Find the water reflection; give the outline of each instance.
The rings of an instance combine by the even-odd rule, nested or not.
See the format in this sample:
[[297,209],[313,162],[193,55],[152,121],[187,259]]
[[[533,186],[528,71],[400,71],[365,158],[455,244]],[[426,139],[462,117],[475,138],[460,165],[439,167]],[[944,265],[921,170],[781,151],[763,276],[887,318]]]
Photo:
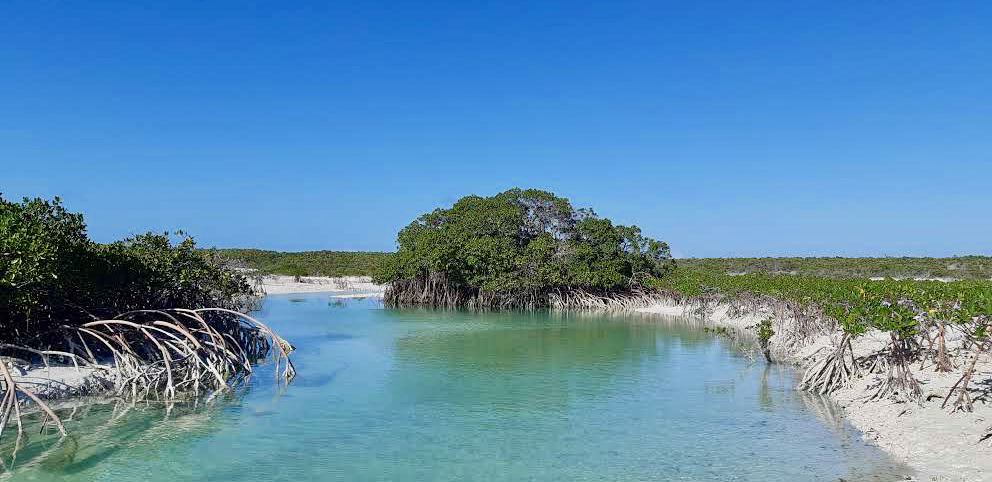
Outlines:
[[24,433],[19,443],[14,436],[6,437],[0,447],[0,457],[4,460],[3,475],[36,467],[45,472],[70,475],[89,469],[123,450],[133,451],[144,446],[153,446],[166,440],[180,438],[186,439],[203,437],[219,429],[224,422],[218,413],[232,408],[231,404],[238,401],[238,395],[218,398],[209,404],[199,403],[176,403],[168,405],[157,403],[131,403],[104,401],[79,402],[70,408],[57,408],[70,435],[62,437],[55,431],[43,426],[40,414],[25,417]]
[[[643,321],[620,322],[604,316],[575,316],[555,314],[550,317],[544,313],[488,313],[486,323],[454,321],[473,318],[471,313],[449,313],[454,329],[431,331],[418,331],[395,340],[394,348],[398,369],[390,373],[391,396],[425,402],[433,400],[456,403],[473,399],[483,392],[490,395],[481,402],[490,410],[513,410],[534,405],[534,387],[540,387],[543,408],[563,408],[576,397],[585,398],[608,392],[617,380],[638,379],[646,364],[654,364],[678,351],[719,342],[714,336],[685,326],[671,326]],[[429,310],[418,310],[412,319],[437,319]],[[408,323],[412,318],[403,316]]]
[[[415,330],[393,342],[397,364],[386,384],[394,401],[453,412],[464,411],[486,415],[476,421],[494,430],[506,428],[489,421],[500,414],[529,422],[532,437],[576,444],[571,455],[585,454],[596,442],[575,437],[575,419],[601,406],[622,405],[650,429],[643,432],[629,426],[631,419],[621,417],[620,434],[642,433],[639,438],[655,435],[672,439],[662,447],[682,442],[694,444],[692,433],[721,430],[727,433],[709,438],[707,444],[732,458],[752,459],[756,467],[736,468],[745,481],[767,466],[795,464],[802,449],[792,445],[787,451],[778,446],[791,431],[794,443],[820,445],[825,452],[798,466],[795,475],[818,481],[831,472],[821,466],[829,460],[844,460],[834,470],[847,481],[893,480],[912,471],[903,465],[892,462],[860,440],[860,434],[843,421],[840,410],[828,398],[794,390],[797,373],[789,366],[768,364],[751,353],[756,339],[751,331],[732,332],[730,336],[703,331],[704,321],[685,317],[662,317],[511,313],[494,314],[496,321],[480,322],[471,313],[446,312],[447,329]],[[680,470],[692,473],[694,464],[720,464],[717,454],[702,455],[699,448],[683,453]],[[418,309],[411,314],[398,312],[389,315],[405,322],[437,322],[438,314]],[[810,414],[820,420],[837,442],[817,442],[819,430],[807,422]],[[676,419],[651,420],[659,413],[632,401],[638,398],[658,400],[657,410]],[[728,353],[737,357],[737,364],[714,364],[701,358],[725,357]],[[671,447],[669,455],[682,453],[683,447]],[[748,439],[752,450],[737,445]],[[670,400],[684,398],[688,407]],[[753,411],[742,403],[753,403]]]
[[208,406],[164,408],[158,405],[127,407],[104,404],[78,408],[68,428],[73,436],[59,442],[52,434],[38,435],[36,424],[11,469],[9,437],[0,447],[8,467],[0,479],[89,481],[264,480],[682,480],[719,481],[770,480],[895,480],[908,473],[876,450],[864,446],[828,400],[793,390],[795,373],[787,367],[749,358],[738,339],[705,332],[698,320],[673,317],[571,315],[534,312],[477,312],[378,309],[374,303],[347,300],[344,307],[328,304],[326,295],[310,294],[301,302],[269,297],[262,318],[294,343],[300,376],[283,394],[270,385],[275,373],[264,367],[244,393]]

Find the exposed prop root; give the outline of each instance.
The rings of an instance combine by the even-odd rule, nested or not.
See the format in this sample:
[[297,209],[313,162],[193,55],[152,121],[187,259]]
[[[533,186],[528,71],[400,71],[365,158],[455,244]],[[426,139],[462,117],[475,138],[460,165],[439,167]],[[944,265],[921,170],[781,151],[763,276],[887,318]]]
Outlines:
[[625,293],[598,294],[582,290],[572,290],[568,291],[555,291],[548,294],[549,306],[554,310],[588,310],[612,312],[632,311],[641,308],[659,304],[674,304],[682,301],[671,297],[669,293],[655,292],[640,292],[636,291]]
[[942,403],[941,408],[945,408],[951,396],[958,390],[958,396],[952,407],[952,412],[960,411],[969,412],[973,411],[973,401],[969,393],[969,385],[975,373],[975,368],[979,359],[986,348],[986,344],[981,344],[974,354],[968,367],[962,375],[947,393]]
[[912,401],[922,405],[923,399],[923,393],[919,383],[913,375],[910,368],[912,354],[917,351],[911,345],[913,340],[899,338],[892,332],[891,337],[890,353],[891,361],[888,365],[888,376],[878,387],[875,393],[870,396],[869,400],[879,400],[885,398],[905,399],[907,401]]
[[[822,394],[828,394],[847,385],[853,377],[857,376],[858,366],[854,358],[850,335],[845,334],[834,350],[807,370],[802,381],[798,386],[799,390]],[[848,366],[846,355],[850,354],[851,362]]]
[[949,356],[946,344],[946,324],[941,320],[938,324],[938,331],[936,336],[937,346],[934,355],[935,370],[939,372],[951,372],[954,368]]
[[514,308],[534,309],[547,307],[548,299],[547,293],[539,290],[521,290],[510,292],[492,291],[453,285],[445,273],[431,272],[413,278],[391,282],[384,294],[383,302],[387,306],[428,306],[450,308],[493,309]]
[[38,406],[52,422],[63,436],[67,434],[60,418],[36,395],[31,391],[24,387],[16,383],[13,377],[5,364],[0,363],[0,374],[2,374],[4,389],[4,394],[2,403],[0,403],[0,436],[1,436],[12,415],[16,423],[18,432],[17,439],[19,443],[23,433],[23,429],[21,417],[20,405],[17,399],[17,393],[19,392],[35,402]]
[[[386,306],[425,306],[449,308],[490,309],[532,309],[622,311],[628,311],[658,303],[673,302],[673,293],[656,291],[646,292],[632,286],[627,291],[613,292],[597,292],[580,289],[565,289],[543,290],[525,289],[505,291],[496,291],[453,285],[444,273],[431,272],[407,279],[391,282],[385,291],[383,301]],[[684,297],[678,296],[677,300],[682,301]]]
[[[40,358],[48,368],[50,356],[70,360],[78,372],[81,365],[107,378],[117,398],[132,403],[142,400],[154,400],[170,403],[208,396],[208,400],[247,381],[253,370],[253,365],[271,354],[274,360],[276,377],[288,382],[297,374],[289,355],[293,347],[264,324],[249,316],[219,307],[194,310],[182,309],[131,311],[110,320],[97,320],[75,327],[63,326],[65,347],[40,349],[10,345],[0,345],[1,350],[26,352]],[[0,363],[4,391],[0,397],[0,436],[11,419],[17,423],[19,435],[21,431],[21,404],[18,394],[35,403],[50,422],[64,435],[65,430],[60,419],[35,393],[16,382],[5,363]]]
[[864,370],[863,374],[880,374],[888,371],[889,361],[886,353],[880,352],[859,358],[859,366]]
[[[949,372],[953,371],[954,367],[949,355],[946,342],[946,323],[942,320],[933,320],[923,326],[927,329],[922,330],[921,336],[929,345],[930,359],[936,372]],[[927,357],[921,357],[920,364],[920,369],[923,369]],[[930,333],[933,328],[934,334]]]

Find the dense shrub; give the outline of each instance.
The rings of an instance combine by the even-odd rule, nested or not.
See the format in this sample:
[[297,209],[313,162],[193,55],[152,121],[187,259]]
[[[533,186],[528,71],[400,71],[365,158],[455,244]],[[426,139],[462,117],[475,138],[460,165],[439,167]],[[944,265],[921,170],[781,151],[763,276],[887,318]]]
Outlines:
[[138,309],[220,307],[245,310],[255,299],[255,291],[244,276],[222,268],[219,260],[197,249],[193,239],[180,233],[181,241],[173,244],[169,234],[144,234],[106,245],[95,243],[88,239],[82,215],[66,211],[59,200],[25,199],[21,204],[0,199],[0,340],[21,340],[42,335],[61,325],[73,325],[99,318],[109,318],[126,311]]
[[643,236],[637,226],[619,226],[589,210],[573,208],[568,200],[545,191],[513,189],[491,197],[469,196],[460,199],[449,209],[439,209],[423,215],[400,232],[397,237],[398,251],[383,262],[375,276],[376,282],[392,284],[385,300],[391,304],[420,304],[488,307],[545,306],[549,292],[575,290],[602,292],[634,289],[651,279],[663,276],[673,265],[668,245]]
[[313,251],[295,252],[282,252],[254,249],[213,249],[209,251],[228,261],[233,265],[251,269],[263,274],[274,274],[296,276],[358,276],[371,275],[388,253],[373,252]]

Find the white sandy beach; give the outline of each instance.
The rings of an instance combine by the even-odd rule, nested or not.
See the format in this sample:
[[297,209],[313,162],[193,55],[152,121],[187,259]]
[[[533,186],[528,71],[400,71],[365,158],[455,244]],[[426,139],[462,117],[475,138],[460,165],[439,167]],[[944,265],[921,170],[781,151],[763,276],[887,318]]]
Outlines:
[[298,277],[279,275],[263,276],[261,285],[267,295],[321,292],[340,292],[333,297],[344,298],[382,297],[386,287],[372,283],[371,278],[366,276],[330,277]]
[[[922,407],[912,403],[896,403],[888,400],[866,401],[883,375],[871,375],[855,380],[851,385],[832,394],[832,398],[843,409],[845,418],[863,433],[865,438],[917,471],[916,481],[992,481],[992,445],[989,440],[979,442],[979,438],[992,424],[992,405],[988,399],[992,390],[992,363],[980,363],[972,385],[985,388],[985,399],[979,398],[974,403],[975,410],[971,413],[951,413],[950,408],[940,409],[944,396],[961,375],[961,366],[967,361],[960,358],[953,359],[956,369],[950,373],[937,373],[926,363],[921,370],[919,363],[913,365],[912,370],[928,399]],[[771,338],[773,357],[806,368],[833,346],[839,337],[823,336],[805,346],[781,346],[779,334]],[[727,307],[719,307],[705,320],[710,324],[744,331],[764,319],[765,314],[729,317]],[[883,346],[887,336],[880,333],[868,333],[855,341],[854,350],[859,357]],[[636,311],[680,316],[689,315],[683,306],[657,304]],[[949,349],[956,346],[956,340],[948,335]]]
[[5,361],[15,383],[31,391],[43,399],[78,397],[96,391],[101,391],[103,387],[98,377],[107,377],[107,372],[101,369],[84,366],[77,367],[55,364],[47,367],[43,365],[21,366],[17,364]]

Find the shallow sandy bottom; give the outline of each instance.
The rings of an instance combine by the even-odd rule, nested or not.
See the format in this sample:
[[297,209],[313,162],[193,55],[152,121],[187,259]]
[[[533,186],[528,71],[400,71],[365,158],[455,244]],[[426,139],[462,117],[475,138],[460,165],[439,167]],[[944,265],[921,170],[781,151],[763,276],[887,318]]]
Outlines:
[[[989,439],[979,443],[979,438],[992,427],[992,406],[989,399],[992,388],[992,363],[979,363],[972,385],[985,388],[985,399],[975,399],[973,413],[951,413],[949,408],[940,409],[943,398],[961,375],[964,359],[954,359],[955,369],[952,373],[937,373],[927,363],[921,368],[918,362],[912,366],[913,373],[923,388],[924,393],[929,400],[922,407],[911,403],[897,403],[889,400],[867,401],[884,375],[870,375],[856,380],[851,385],[832,394],[832,398],[843,408],[845,417],[869,440],[919,472],[916,480],[956,482],[992,481],[992,446]],[[778,357],[805,367],[835,344],[835,337],[824,336],[805,346],[779,350]],[[719,308],[706,320],[714,325],[743,330],[760,322],[764,315],[728,317],[726,308]],[[869,333],[856,340],[854,350],[860,356],[884,346],[887,336],[881,333]],[[656,305],[636,311],[673,315],[687,315],[684,306]],[[949,348],[954,346],[954,339],[948,337]],[[774,348],[776,340],[774,336],[771,341]]]

